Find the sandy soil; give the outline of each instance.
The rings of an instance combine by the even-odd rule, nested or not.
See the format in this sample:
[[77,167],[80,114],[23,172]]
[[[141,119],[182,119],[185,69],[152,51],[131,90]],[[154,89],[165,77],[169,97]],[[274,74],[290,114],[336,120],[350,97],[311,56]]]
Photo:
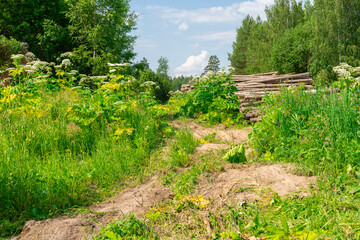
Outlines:
[[186,123],[182,121],[175,121],[171,124],[177,128],[186,128],[190,129],[196,139],[203,138],[213,133],[216,133],[216,140],[228,143],[232,143],[239,144],[244,142],[248,140],[248,136],[251,131],[251,128],[235,129],[228,128],[222,125],[217,126],[212,128],[207,128],[193,121],[186,122]]
[[115,220],[124,215],[127,215],[133,212],[135,214],[143,214],[149,207],[167,199],[172,195],[172,191],[164,186],[158,181],[157,177],[154,177],[146,182],[134,188],[127,190],[116,195],[108,201],[103,203],[93,205],[89,209],[97,213],[90,214],[86,213],[79,214],[72,217],[63,217],[41,221],[28,221],[25,225],[21,234],[17,237],[12,240],[71,240],[90,239],[93,234],[103,226]]
[[312,177],[300,176],[290,173],[292,166],[287,164],[287,165],[276,164],[274,165],[254,165],[238,169],[229,169],[220,174],[212,175],[210,180],[203,178],[195,191],[195,195],[203,195],[208,198],[214,199],[228,199],[230,198],[241,202],[244,201],[252,202],[260,198],[260,191],[263,190],[270,189],[282,196],[292,194],[299,196],[306,196],[310,195],[309,188],[316,185],[316,178]]

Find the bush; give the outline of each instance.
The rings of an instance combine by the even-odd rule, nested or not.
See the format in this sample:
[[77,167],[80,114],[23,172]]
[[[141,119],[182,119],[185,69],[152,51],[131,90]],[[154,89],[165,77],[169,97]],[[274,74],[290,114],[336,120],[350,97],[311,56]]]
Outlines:
[[12,38],[9,39],[2,35],[0,35],[0,69],[1,71],[1,66],[6,69],[6,66],[3,66],[5,63],[10,61],[10,58],[12,54],[18,54],[23,53],[24,49],[24,47],[21,43],[16,40]]
[[308,68],[309,61],[311,56],[310,49],[310,44],[308,40],[310,35],[309,30],[307,30],[306,25],[300,25],[293,29],[288,29],[284,34],[275,44],[272,49],[271,58],[272,69],[276,69],[280,73],[299,73],[306,72]]
[[209,72],[201,78],[197,79],[193,90],[187,95],[188,101],[182,110],[185,115],[193,118],[196,117],[201,117],[204,119],[209,120],[212,124],[229,121],[239,121],[239,101],[237,96],[235,93],[237,89],[231,79],[231,74],[223,73],[215,73]]

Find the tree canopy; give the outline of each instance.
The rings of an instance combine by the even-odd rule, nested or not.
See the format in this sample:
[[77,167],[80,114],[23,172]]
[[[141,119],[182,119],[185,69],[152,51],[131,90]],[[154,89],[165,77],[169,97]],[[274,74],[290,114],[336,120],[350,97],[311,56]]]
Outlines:
[[44,1],[36,0],[32,1],[12,0],[0,2],[0,6],[2,10],[0,13],[0,34],[9,38],[11,37],[29,44],[29,49],[42,59],[48,61],[54,61],[62,52],[73,51],[75,56],[75,62],[80,65],[79,70],[84,72],[99,72],[104,71],[106,67],[104,63],[107,61],[124,63],[132,61],[135,55],[133,48],[135,37],[128,34],[135,28],[136,15],[130,9],[130,0],[64,0]]
[[209,58],[207,66],[204,69],[205,73],[206,72],[210,71],[217,72],[220,70],[220,61],[216,55],[213,55]]
[[168,71],[169,67],[168,63],[169,63],[168,59],[165,57],[160,57],[159,61],[158,59],[158,65],[159,63],[157,70],[156,69],[157,74],[163,74],[167,76],[168,76]]
[[229,59],[237,74],[248,74],[272,71],[278,71],[281,73],[299,72],[310,71],[313,75],[318,73],[322,69],[328,69],[344,61],[350,64],[359,65],[360,54],[358,46],[360,45],[360,1],[354,0],[314,0],[312,5],[309,0],[305,2],[293,0],[275,0],[274,4],[266,7],[265,11],[267,19],[263,21],[259,18],[255,19],[249,16],[244,19],[241,25],[237,30],[237,36],[233,46],[233,52],[229,55]]

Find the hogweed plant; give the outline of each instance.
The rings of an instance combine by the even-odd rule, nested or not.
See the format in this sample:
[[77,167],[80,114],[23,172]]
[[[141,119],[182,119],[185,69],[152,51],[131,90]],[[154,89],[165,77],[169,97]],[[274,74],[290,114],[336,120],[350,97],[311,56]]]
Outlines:
[[0,217],[0,237],[9,236],[19,231],[19,224],[28,219],[42,219],[76,206],[83,206],[100,199],[107,194],[109,189],[122,182],[144,174],[149,163],[151,153],[163,145],[164,139],[172,135],[172,130],[167,123],[168,112],[164,107],[160,107],[151,92],[138,92],[136,79],[131,76],[113,73],[109,76],[99,77],[81,85],[80,79],[86,77],[72,71],[71,66],[65,59],[60,66],[34,61],[18,68],[31,68],[34,72],[17,75],[17,81],[11,86],[0,88],[0,148],[4,150],[0,152],[0,208],[2,213]]

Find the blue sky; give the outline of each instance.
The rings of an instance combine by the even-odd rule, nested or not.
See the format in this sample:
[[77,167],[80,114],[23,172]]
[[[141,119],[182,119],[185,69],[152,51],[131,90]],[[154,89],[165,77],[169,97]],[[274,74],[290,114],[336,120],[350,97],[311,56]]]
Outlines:
[[157,61],[161,56],[166,57],[169,61],[169,76],[188,75],[198,75],[202,73],[211,55],[216,55],[219,57],[221,66],[229,67],[228,54],[232,52],[232,44],[236,37],[236,30],[240,25],[243,18],[248,14],[254,17],[259,15],[265,20],[264,10],[266,5],[271,5],[274,0],[240,0],[236,1],[232,0],[183,0],[179,1],[171,0],[131,0],[132,10],[136,12],[139,16],[137,23],[137,30],[131,34],[138,36],[135,46],[135,51],[137,55],[136,61],[146,57],[150,63],[150,68],[156,70],[158,65]]

